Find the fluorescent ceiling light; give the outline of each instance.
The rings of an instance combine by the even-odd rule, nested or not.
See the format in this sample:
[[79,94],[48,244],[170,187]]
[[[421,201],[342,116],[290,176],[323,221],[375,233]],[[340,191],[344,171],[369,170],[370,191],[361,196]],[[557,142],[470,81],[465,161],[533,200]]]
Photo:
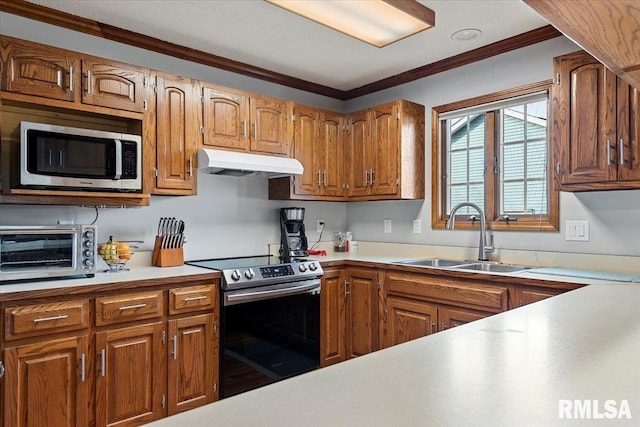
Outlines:
[[415,0],[264,0],[301,16],[378,47],[382,47],[435,26],[435,12]]

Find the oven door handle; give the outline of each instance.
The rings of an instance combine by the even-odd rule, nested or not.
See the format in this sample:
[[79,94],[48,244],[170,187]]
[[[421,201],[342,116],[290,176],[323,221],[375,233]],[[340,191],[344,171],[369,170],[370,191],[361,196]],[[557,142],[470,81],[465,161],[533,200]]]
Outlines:
[[263,300],[277,297],[281,297],[300,294],[318,292],[320,291],[321,283],[319,279],[315,279],[315,280],[303,282],[302,284],[295,286],[291,286],[278,289],[272,289],[260,291],[252,290],[247,292],[231,293],[226,293],[224,296],[224,305],[226,306]]

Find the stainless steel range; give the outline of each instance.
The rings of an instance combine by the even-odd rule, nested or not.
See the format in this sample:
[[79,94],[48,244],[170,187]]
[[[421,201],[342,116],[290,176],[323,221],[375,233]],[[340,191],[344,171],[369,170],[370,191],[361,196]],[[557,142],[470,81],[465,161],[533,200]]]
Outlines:
[[221,271],[222,275],[221,290],[222,307],[221,314],[221,396],[226,397],[318,368],[320,356],[320,294],[322,270],[319,262],[296,260],[284,264],[278,256],[259,256],[191,261],[187,264]]

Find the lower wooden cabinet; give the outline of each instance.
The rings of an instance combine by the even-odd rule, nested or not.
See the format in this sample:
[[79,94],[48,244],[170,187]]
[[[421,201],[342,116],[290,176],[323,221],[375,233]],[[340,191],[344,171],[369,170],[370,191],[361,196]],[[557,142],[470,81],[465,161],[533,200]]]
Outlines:
[[170,343],[168,366],[168,415],[170,415],[210,403],[218,398],[217,378],[219,374],[217,360],[213,356],[218,354],[218,338],[216,318],[214,314],[202,314],[168,321],[168,335],[170,339]]
[[[521,286],[517,285],[512,288],[510,303],[510,308],[514,308],[543,300],[550,297],[555,296],[568,291],[572,289],[547,288],[530,286]],[[581,287],[580,285],[576,285],[573,289]]]
[[166,379],[166,362],[163,342],[166,338],[162,321],[143,325],[115,329],[97,333],[96,338],[97,359],[96,368],[96,426],[133,426],[152,421],[162,417],[166,400],[164,394]]
[[373,268],[342,268],[338,269],[325,269],[323,278],[321,296],[321,366],[327,366],[351,358],[370,353],[379,349],[379,291],[381,270]]
[[476,312],[470,310],[446,307],[441,307],[438,311],[438,331],[442,331],[448,329],[481,319],[487,316],[487,314]]
[[88,413],[90,397],[88,386],[88,347],[89,339],[87,333],[77,336],[50,340],[6,348],[5,352],[4,399],[4,425],[14,427],[51,426],[72,426],[83,427],[88,425]]

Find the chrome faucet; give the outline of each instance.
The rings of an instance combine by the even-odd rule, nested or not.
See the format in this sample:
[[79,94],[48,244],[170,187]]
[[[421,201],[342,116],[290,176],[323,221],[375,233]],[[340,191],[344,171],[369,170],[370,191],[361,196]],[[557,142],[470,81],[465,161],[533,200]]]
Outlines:
[[449,219],[446,223],[446,228],[453,231],[455,223],[455,215],[458,210],[463,207],[470,207],[476,210],[480,217],[480,232],[478,252],[478,261],[488,261],[487,254],[495,250],[494,246],[486,246],[486,223],[484,214],[479,206],[470,202],[462,202],[455,206],[451,211]]

